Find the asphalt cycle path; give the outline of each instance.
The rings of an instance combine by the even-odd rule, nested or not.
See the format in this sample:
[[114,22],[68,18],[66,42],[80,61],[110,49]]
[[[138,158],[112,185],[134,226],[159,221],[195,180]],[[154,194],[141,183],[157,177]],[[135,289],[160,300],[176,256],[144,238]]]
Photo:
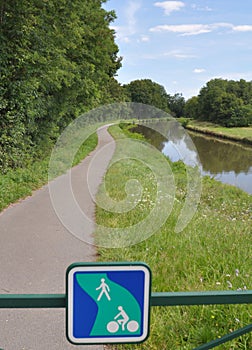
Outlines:
[[[96,251],[95,246],[86,243],[70,234],[61,222],[55,212],[50,198],[48,184],[31,196],[9,207],[0,214],[0,294],[52,294],[65,293],[65,270],[72,262],[87,262],[96,260]],[[65,309],[0,309],[0,349],[9,350],[65,350],[76,349],[76,346],[69,343],[66,338],[65,331]],[[114,152],[115,143],[107,131],[106,126],[97,130],[99,140],[97,148],[78,165],[71,170],[73,192],[78,196],[78,203],[82,209],[90,218],[94,218],[95,210],[95,205],[92,198],[95,194]],[[108,144],[102,158],[98,164],[94,162],[97,168],[93,170],[91,188],[87,182],[87,175],[90,163],[99,150]],[[93,241],[92,234],[94,227],[88,220],[85,228],[85,237],[88,237],[88,243]],[[103,350],[103,345],[81,345],[77,349],[96,350]],[[55,180],[61,186],[62,176]]]

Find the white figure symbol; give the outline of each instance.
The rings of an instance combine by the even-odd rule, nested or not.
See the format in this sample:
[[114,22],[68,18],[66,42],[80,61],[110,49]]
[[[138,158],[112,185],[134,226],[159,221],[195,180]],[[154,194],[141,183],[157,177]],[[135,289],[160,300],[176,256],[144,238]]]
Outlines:
[[122,306],[118,306],[118,310],[120,311],[114,318],[114,320],[109,322],[107,325],[107,330],[111,333],[117,333],[121,325],[122,331],[125,331],[125,326],[126,326],[128,331],[133,333],[137,331],[139,329],[139,325],[137,321],[133,320],[130,320],[129,322],[129,317],[125,311]]
[[97,301],[101,301],[100,300],[104,293],[109,301],[111,300],[111,299],[109,294],[110,290],[109,286],[105,283],[105,279],[103,278],[102,277],[100,286],[95,289],[97,290],[101,289],[101,291],[97,299]]
[[[115,321],[117,318],[118,320],[117,321],[121,326],[123,331],[125,330],[125,326],[129,319],[129,317],[124,310],[122,306],[119,306],[118,309],[120,312],[114,317]],[[123,318],[118,319],[121,316]]]

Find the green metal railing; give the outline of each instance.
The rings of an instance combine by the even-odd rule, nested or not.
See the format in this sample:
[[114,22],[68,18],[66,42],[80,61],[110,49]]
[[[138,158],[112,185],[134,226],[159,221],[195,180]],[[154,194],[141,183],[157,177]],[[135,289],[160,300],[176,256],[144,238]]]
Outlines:
[[[252,304],[252,290],[246,291],[221,291],[199,292],[178,292],[156,293],[151,294],[150,304],[152,307],[159,306],[203,305],[226,304]],[[66,308],[66,301],[67,299],[65,294],[2,294],[0,297],[0,308]],[[208,350],[227,342],[242,335],[252,331],[252,324],[249,325],[210,342],[202,345],[193,350]]]

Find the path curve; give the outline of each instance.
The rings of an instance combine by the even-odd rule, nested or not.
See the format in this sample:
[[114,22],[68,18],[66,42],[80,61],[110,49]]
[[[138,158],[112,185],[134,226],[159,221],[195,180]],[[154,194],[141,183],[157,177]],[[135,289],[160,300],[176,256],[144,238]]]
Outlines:
[[[14,293],[23,294],[50,293],[54,294],[65,293],[65,270],[71,263],[81,261],[96,261],[96,247],[87,244],[70,234],[60,221],[54,211],[50,198],[48,184],[30,196],[0,213],[0,294]],[[6,350],[65,350],[76,349],[76,346],[72,345],[66,340],[65,331],[65,309],[0,309],[0,348]],[[86,175],[93,156],[105,145],[110,144],[110,147],[106,147],[106,154],[96,171],[92,183],[92,195],[94,196],[115,150],[115,143],[107,131],[107,126],[98,129],[98,146],[84,161],[72,169],[73,189],[82,196],[79,199],[81,205],[89,217],[94,218],[95,206],[86,181]],[[78,349],[102,350],[104,346],[78,346]],[[92,231],[94,227],[89,225],[87,229],[90,240],[92,240]],[[62,181],[60,178],[53,181]]]

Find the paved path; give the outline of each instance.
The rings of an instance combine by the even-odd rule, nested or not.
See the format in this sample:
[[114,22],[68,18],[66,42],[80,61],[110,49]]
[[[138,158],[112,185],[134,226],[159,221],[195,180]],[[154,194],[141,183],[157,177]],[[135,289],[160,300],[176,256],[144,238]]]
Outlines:
[[[86,244],[69,233],[59,220],[55,213],[50,200],[48,186],[44,186],[30,197],[16,204],[11,206],[0,214],[0,293],[25,293],[29,294],[44,293],[65,293],[65,270],[72,262],[83,261],[96,261],[96,252],[94,246]],[[77,348],[66,340],[65,333],[65,309],[0,309],[0,349],[9,350],[65,350]],[[98,130],[99,140],[98,148],[73,170],[73,188],[83,196],[78,200],[90,217],[94,217],[94,205],[85,181],[88,168],[94,154],[104,145],[110,143],[110,147],[106,147],[106,154],[103,158],[103,162],[97,168],[92,184],[92,192],[96,190],[100,182],[114,151],[115,145],[105,127]],[[78,346],[79,349],[94,350],[102,350],[103,346]],[[89,234],[89,241],[92,241],[92,226],[88,225],[86,234]],[[61,181],[60,177],[57,181]]]

